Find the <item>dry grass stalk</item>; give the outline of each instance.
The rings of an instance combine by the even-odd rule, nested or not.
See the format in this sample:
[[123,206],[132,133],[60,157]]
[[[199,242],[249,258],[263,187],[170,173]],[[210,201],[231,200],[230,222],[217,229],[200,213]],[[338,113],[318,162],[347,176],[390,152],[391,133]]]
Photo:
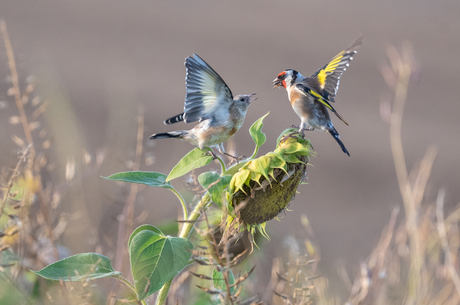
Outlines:
[[6,27],[6,23],[2,20],[0,23],[0,30],[2,34],[7,54],[13,88],[13,93],[26,139],[30,150],[28,162],[28,169],[34,179],[38,184],[37,195],[46,225],[49,240],[55,260],[59,259],[59,255],[55,243],[55,239],[50,218],[50,210],[44,194],[41,177],[39,173],[39,169],[35,165],[35,159],[36,153],[33,140],[31,127],[24,109],[24,101],[27,101],[31,90],[26,88],[26,91],[22,97],[19,85],[19,81],[14,54],[10,39]]
[[[405,218],[399,228],[395,229],[397,209],[393,211],[389,225],[382,235],[380,241],[367,262],[362,264],[360,273],[353,286],[348,304],[352,305],[365,304],[458,304],[460,300],[460,281],[457,270],[459,258],[458,226],[460,225],[459,208],[444,221],[443,212],[444,192],[440,191],[437,201],[437,206],[423,203],[425,190],[437,152],[436,148],[432,146],[428,148],[419,166],[413,169],[409,175],[406,166],[401,137],[401,127],[403,111],[412,72],[417,71],[411,48],[406,45],[400,55],[393,47],[389,49],[390,66],[384,67],[382,71],[389,86],[395,90],[394,105],[390,122],[392,151],[405,213]],[[437,217],[437,227],[433,222]],[[450,245],[456,245],[453,250]]]
[[[120,217],[117,234],[117,243],[115,265],[115,269],[122,271],[124,268],[124,262],[126,261],[127,253],[126,244],[129,236],[134,229],[134,206],[139,190],[139,185],[135,183],[130,183],[130,191],[127,199],[126,200],[124,208]],[[132,171],[139,171],[142,158],[143,145],[144,116],[142,108],[139,108],[137,136],[135,155]]]
[[6,204],[8,200],[11,196],[11,189],[13,186],[14,181],[19,175],[19,170],[22,163],[26,161],[31,147],[31,145],[28,145],[23,151],[21,156],[18,161],[14,170],[8,182],[6,190],[4,194],[4,196],[0,210],[0,217],[3,215]]
[[437,228],[445,256],[445,260],[449,274],[454,284],[457,293],[460,298],[460,279],[457,271],[454,264],[455,264],[456,260],[454,260],[447,236],[445,223],[444,218],[444,213],[443,208],[444,204],[445,190],[441,189],[438,193],[437,203],[436,208],[437,224]]

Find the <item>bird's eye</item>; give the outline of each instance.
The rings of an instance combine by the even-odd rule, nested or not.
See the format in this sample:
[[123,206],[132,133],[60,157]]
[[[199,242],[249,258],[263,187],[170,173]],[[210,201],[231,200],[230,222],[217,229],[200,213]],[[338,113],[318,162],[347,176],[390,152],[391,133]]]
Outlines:
[[240,98],[240,102],[243,102],[244,100],[244,98]]

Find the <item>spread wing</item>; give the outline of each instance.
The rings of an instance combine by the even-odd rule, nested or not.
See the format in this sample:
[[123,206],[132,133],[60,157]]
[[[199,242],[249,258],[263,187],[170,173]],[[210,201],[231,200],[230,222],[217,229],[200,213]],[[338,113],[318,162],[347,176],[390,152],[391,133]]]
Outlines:
[[353,55],[357,53],[356,49],[363,44],[363,38],[361,35],[360,37],[350,44],[350,45],[347,49],[342,51],[338,54],[327,64],[316,72],[312,77],[317,79],[320,87],[323,91],[323,96],[331,102],[335,102],[336,95],[339,85],[340,78],[346,69],[349,65],[349,62],[353,59]]
[[184,111],[184,121],[187,123],[198,121],[202,121],[211,117],[220,109],[228,110],[228,108],[233,99],[231,91],[221,77],[201,58],[198,55],[194,54],[186,59],[185,65],[186,67],[186,93]]
[[347,125],[349,125],[336,111],[332,106],[327,99],[326,99],[320,94],[304,85],[300,83],[295,84],[295,89],[300,93],[308,97],[314,97],[316,101],[320,102],[324,105],[330,110],[341,120]]

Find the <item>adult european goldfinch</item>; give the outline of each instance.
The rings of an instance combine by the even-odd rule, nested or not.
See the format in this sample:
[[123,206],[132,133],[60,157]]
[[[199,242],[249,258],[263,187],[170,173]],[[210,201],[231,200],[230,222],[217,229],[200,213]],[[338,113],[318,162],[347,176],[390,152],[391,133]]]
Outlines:
[[[230,89],[214,69],[210,66],[201,58],[194,53],[193,56],[187,57],[185,62],[186,70],[186,95],[185,99],[184,112],[178,115],[172,117],[164,121],[165,125],[176,123],[182,121],[186,123],[199,122],[195,127],[190,130],[183,130],[153,134],[149,139],[175,138],[182,139],[202,149],[205,147],[217,147],[221,153],[236,159],[237,158],[228,154],[224,151],[223,143],[231,137],[239,130],[243,123],[247,112],[248,107],[256,98],[252,97],[256,94],[233,96]],[[211,154],[215,157],[214,153]]]
[[339,135],[330,118],[328,110],[332,111],[338,118],[348,125],[332,106],[330,102],[335,102],[337,92],[340,78],[348,66],[353,57],[358,47],[362,45],[363,41],[363,37],[361,35],[358,39],[351,43],[349,47],[338,54],[327,64],[310,77],[305,77],[295,70],[289,69],[281,72],[273,82],[274,88],[282,86],[287,90],[289,99],[294,110],[301,119],[300,132],[317,129],[327,132],[332,135],[341,147],[344,153],[350,155],[341,140]]

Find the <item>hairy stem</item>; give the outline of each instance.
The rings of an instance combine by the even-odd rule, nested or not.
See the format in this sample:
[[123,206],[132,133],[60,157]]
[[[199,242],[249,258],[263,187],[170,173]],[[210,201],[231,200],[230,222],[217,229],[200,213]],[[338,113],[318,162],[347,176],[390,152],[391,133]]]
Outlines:
[[[178,237],[185,238],[189,238],[191,232],[194,226],[196,221],[201,215],[201,211],[206,209],[211,201],[211,196],[207,192],[191,213],[187,220],[189,220],[183,226],[181,231]],[[173,280],[166,282],[159,292],[155,305],[161,305],[165,304],[170,287]]]

